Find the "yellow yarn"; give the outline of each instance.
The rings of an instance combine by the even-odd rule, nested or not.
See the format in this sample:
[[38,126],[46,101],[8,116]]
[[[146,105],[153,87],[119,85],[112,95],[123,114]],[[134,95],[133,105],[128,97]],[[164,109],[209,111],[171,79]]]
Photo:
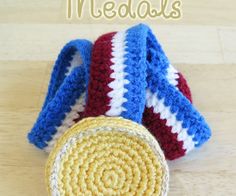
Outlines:
[[144,127],[133,122],[119,117],[97,117],[95,118],[88,118],[81,121],[68,130],[58,141],[55,147],[50,154],[48,160],[46,168],[46,180],[49,194],[52,195],[165,195],[167,191],[168,181],[168,169],[162,153],[157,142]]

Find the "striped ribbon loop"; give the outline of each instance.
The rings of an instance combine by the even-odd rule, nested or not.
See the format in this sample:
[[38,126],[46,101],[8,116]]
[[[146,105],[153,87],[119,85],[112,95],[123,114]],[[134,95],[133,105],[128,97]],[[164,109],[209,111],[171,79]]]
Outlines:
[[88,80],[88,69],[90,64],[92,43],[86,40],[73,40],[64,46],[59,55],[56,61],[52,72],[47,94],[41,111],[39,115],[37,120],[28,136],[29,141],[41,149],[45,149],[46,151],[50,151],[54,144],[57,139],[70,127],[75,123],[74,119],[79,119],[81,113],[84,109],[84,94],[86,85],[85,85]]
[[166,158],[171,159],[175,159],[184,155],[196,147],[199,147],[209,139],[211,135],[210,129],[202,116],[191,103],[191,93],[184,77],[171,65],[162,48],[152,32],[146,25],[141,24],[133,27],[125,31],[109,33],[101,36],[96,41],[93,48],[90,72],[90,80],[88,86],[88,95],[85,110],[85,116],[97,116],[101,115],[112,116],[120,116],[145,125],[157,139],[165,154]]
[[[56,62],[52,73],[48,91],[43,107],[35,124],[28,136],[30,142],[36,145],[36,146],[49,152],[52,148],[59,137],[69,128],[84,117],[104,115],[107,116],[119,116],[143,124],[155,136],[164,152],[167,159],[175,159],[185,155],[193,149],[200,146],[210,138],[211,134],[209,127],[202,116],[192,104],[191,92],[183,75],[176,70],[170,63],[158,41],[150,29],[145,25],[141,24],[124,31],[110,33],[103,35],[97,39],[92,50],[92,45],[89,41],[83,40],[76,40],[69,43],[63,48]],[[87,102],[85,108],[85,93],[87,96]]]

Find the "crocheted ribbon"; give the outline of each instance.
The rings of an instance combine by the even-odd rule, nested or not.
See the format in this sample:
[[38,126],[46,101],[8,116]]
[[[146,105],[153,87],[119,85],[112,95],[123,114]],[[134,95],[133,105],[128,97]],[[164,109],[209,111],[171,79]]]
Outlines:
[[191,103],[191,94],[186,82],[182,75],[172,66],[154,35],[148,27],[144,25],[138,25],[124,31],[106,34],[102,36],[95,42],[90,70],[90,80],[88,88],[88,97],[85,112],[85,116],[97,116],[101,115],[114,116],[121,116],[127,119],[140,123],[142,122],[153,134],[157,139],[167,159],[174,159],[184,155],[196,147],[198,147],[208,140],[211,134],[210,130],[204,119]]
[[53,147],[57,139],[69,128],[74,124],[75,124],[74,119],[80,119],[81,114],[84,110],[84,100],[85,94],[86,82],[88,82],[88,75],[87,75],[91,59],[91,55],[92,43],[86,40],[73,40],[64,46],[59,55],[52,72],[47,95],[43,105],[42,110],[39,115],[37,120],[28,136],[29,141],[39,148],[48,151]]
[[[208,140],[211,134],[209,128],[203,118],[197,111],[191,103],[191,94],[185,79],[169,62],[160,45],[148,27],[144,25],[139,25],[122,32],[112,33],[101,36],[96,42],[93,50],[91,78],[88,101],[86,112],[86,116],[97,116],[102,114],[109,116],[121,116],[141,123],[141,114],[143,113],[143,123],[153,134],[158,140],[164,152],[167,159],[174,159],[183,156],[188,152],[197,147],[201,146],[204,142]],[[81,114],[84,110],[84,100],[85,82],[88,82],[88,68],[90,61],[91,43],[84,41],[72,41],[64,47],[56,62],[52,75],[47,97],[43,108],[31,132],[28,137],[31,143],[34,143],[38,147],[47,151],[51,150],[56,140],[71,126],[81,119]],[[77,59],[83,62],[82,66],[74,66]],[[70,71],[75,67],[75,72]],[[146,87],[146,92],[143,91],[144,87]],[[99,66],[103,67],[99,70]]]

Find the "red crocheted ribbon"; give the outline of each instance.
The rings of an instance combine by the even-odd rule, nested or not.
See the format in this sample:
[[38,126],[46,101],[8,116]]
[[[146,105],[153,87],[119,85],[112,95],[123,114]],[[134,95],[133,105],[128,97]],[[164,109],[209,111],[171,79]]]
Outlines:
[[[106,113],[110,108],[110,103],[111,99],[107,94],[113,90],[109,87],[109,83],[111,83],[114,79],[110,77],[113,72],[111,66],[115,63],[110,59],[114,58],[114,53],[115,48],[113,46],[112,41],[116,33],[113,32],[103,35],[97,39],[93,47],[92,54],[92,62],[90,68],[90,81],[88,87],[88,92],[87,101],[83,117],[106,115]],[[172,127],[167,125],[167,120],[161,118],[160,113],[156,113],[153,111],[153,107],[150,108],[146,107],[143,114],[143,119],[142,124],[155,136],[164,152],[166,158],[172,160],[180,157],[186,155],[186,149],[183,148],[183,141],[178,141],[178,133],[172,133]],[[185,96],[192,102],[191,93],[187,83],[185,79],[181,73],[175,73],[179,76],[176,79],[176,86],[182,93]]]
[[88,97],[84,115],[86,117],[90,116],[94,116],[105,115],[106,111],[108,111],[110,107],[109,105],[110,101],[110,97],[106,96],[112,89],[107,85],[115,79],[110,78],[111,73],[113,72],[110,67],[113,63],[111,62],[112,54],[112,39],[115,34],[116,33],[110,33],[102,36],[95,42],[92,52],[92,60],[90,70],[90,80],[88,90]]

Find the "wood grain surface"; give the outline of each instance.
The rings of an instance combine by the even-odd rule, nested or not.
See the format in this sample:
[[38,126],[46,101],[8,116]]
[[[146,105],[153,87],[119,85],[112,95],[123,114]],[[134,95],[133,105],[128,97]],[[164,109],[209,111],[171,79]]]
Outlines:
[[[192,90],[194,104],[203,114],[211,126],[213,135],[210,141],[200,149],[193,152],[184,158],[169,163],[171,178],[169,196],[215,196],[236,195],[236,129],[234,125],[236,121],[236,16],[235,8],[236,2],[232,0],[197,0],[183,0],[183,18],[177,21],[157,20],[151,20],[141,21],[149,24],[158,37],[171,61],[186,77]],[[84,38],[95,40],[101,33],[123,29],[140,21],[123,20],[117,19],[111,21],[101,20],[95,21],[86,16],[81,20],[66,21],[65,16],[65,1],[59,0],[48,1],[44,0],[0,0],[0,195],[13,196],[19,195],[30,196],[41,196],[46,195],[44,180],[44,168],[47,155],[28,144],[26,137],[36,118],[40,109],[46,92],[51,69],[59,51],[63,45],[71,39]]]

